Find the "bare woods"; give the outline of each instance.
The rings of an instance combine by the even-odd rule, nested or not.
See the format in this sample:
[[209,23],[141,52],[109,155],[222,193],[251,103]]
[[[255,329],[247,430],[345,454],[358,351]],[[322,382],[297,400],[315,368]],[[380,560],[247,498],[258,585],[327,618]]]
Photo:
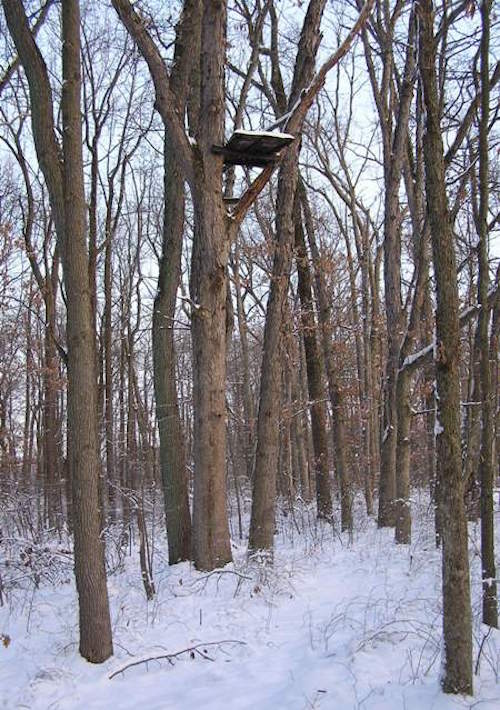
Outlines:
[[277,512],[292,515],[305,506],[349,541],[359,511],[394,531],[394,544],[409,545],[412,532],[411,491],[426,489],[433,507],[436,545],[442,547],[443,692],[473,694],[472,635],[467,522],[480,519],[483,623],[498,627],[493,506],[500,442],[498,355],[500,324],[499,260],[493,244],[499,230],[498,141],[498,28],[490,0],[461,3],[349,1],[186,0],[182,3],[2,0],[0,143],[0,495],[28,495],[39,529],[72,536],[79,609],[80,654],[95,664],[113,655],[104,541],[118,529],[126,546],[131,529],[138,531],[141,577],[148,600],[155,597],[155,584],[145,502],[152,491],[162,497],[170,565],[190,559],[197,569],[210,572],[232,562],[232,538],[248,538],[249,561],[272,566]]

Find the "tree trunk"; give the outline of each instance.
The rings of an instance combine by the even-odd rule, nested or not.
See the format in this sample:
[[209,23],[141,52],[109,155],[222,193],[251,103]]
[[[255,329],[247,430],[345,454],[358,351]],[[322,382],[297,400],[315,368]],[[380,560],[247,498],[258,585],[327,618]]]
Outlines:
[[160,443],[160,463],[164,497],[170,565],[189,558],[191,554],[191,521],[189,507],[185,444],[179,411],[175,368],[176,362],[174,339],[174,324],[177,292],[181,275],[181,259],[184,222],[184,202],[183,183],[175,164],[171,146],[166,132],[164,148],[164,215],[162,252],[159,266],[158,289],[154,303],[153,318],[153,361],[156,413]]
[[59,483],[59,452],[58,437],[59,433],[57,400],[58,390],[59,367],[54,340],[55,322],[55,306],[53,293],[49,293],[52,284],[48,276],[45,283],[46,291],[45,299],[46,309],[46,324],[44,336],[43,415],[43,477],[46,488],[47,514],[49,525],[53,527],[56,523],[57,501],[57,487]]
[[33,300],[33,279],[30,279],[28,296],[29,300],[29,306],[27,310],[25,321],[25,398],[24,404],[25,408],[23,434],[22,482],[25,485],[29,483],[31,478],[31,471],[32,463],[31,459],[32,451],[30,444],[33,418],[32,415],[32,383],[33,361],[33,336],[32,313],[31,308]]
[[113,245],[112,232],[107,224],[106,235],[104,277],[104,294],[105,298],[104,313],[104,366],[105,420],[106,484],[105,489],[108,495],[111,521],[117,518],[115,455],[115,434],[113,396],[113,350],[112,343],[113,339],[112,322],[112,249]]
[[470,349],[468,393],[468,403],[465,414],[465,421],[464,444],[465,448],[464,473],[466,512],[469,520],[478,520],[480,504],[480,481],[478,475],[480,464],[482,430],[481,403],[481,314],[480,314]]
[[[279,169],[276,211],[276,246],[274,254],[271,285],[266,313],[257,430],[257,444],[254,474],[254,486],[249,541],[249,552],[263,551],[272,552],[274,527],[276,475],[279,447],[279,396],[281,380],[281,367],[279,347],[281,325],[283,321],[289,282],[294,234],[293,212],[298,172],[299,141],[295,141],[287,150]],[[304,88],[308,86],[313,76],[315,60],[320,38],[319,29],[325,4],[325,0],[311,0],[305,17],[299,42],[288,108],[292,109]],[[298,134],[301,130],[303,117],[296,126]]]
[[426,113],[426,127],[424,147],[427,205],[432,243],[436,284],[436,335],[437,341],[435,357],[438,403],[437,439],[438,472],[440,488],[439,499],[443,541],[442,567],[443,583],[443,609],[444,661],[441,682],[444,692],[472,694],[472,641],[467,526],[463,498],[463,486],[461,468],[460,425],[460,394],[459,361],[460,352],[458,290],[452,227],[446,192],[445,169],[436,74],[436,41],[434,36],[432,0],[421,0],[418,10],[419,16],[420,71],[423,84]]
[[240,253],[238,240],[237,236],[234,251],[234,259],[232,264],[237,311],[236,309],[237,316],[239,339],[239,344],[241,355],[243,399],[243,405],[245,425],[245,444],[244,442],[247,475],[248,479],[251,479],[253,467],[253,459],[255,418],[254,403],[250,377],[250,361],[246,318],[241,290],[240,269]]
[[63,45],[63,80],[62,107],[63,126],[65,223],[66,237],[63,253],[64,274],[67,298],[68,378],[68,419],[70,466],[73,478],[75,570],[80,606],[80,653],[90,662],[102,662],[112,654],[111,628],[104,558],[104,549],[100,534],[98,499],[98,480],[100,469],[97,420],[97,388],[95,346],[91,297],[88,279],[88,259],[85,235],[85,200],[80,113],[81,78],[80,71],[80,13],[78,0],[67,0],[62,9]]
[[229,534],[226,499],[226,410],[225,397],[226,375],[226,318],[227,270],[230,236],[230,227],[223,202],[222,181],[223,158],[212,154],[212,145],[223,143],[224,125],[224,78],[226,14],[226,3],[218,0],[208,0],[203,5],[201,48],[201,86],[200,123],[197,137],[199,149],[195,158],[194,194],[194,231],[190,290],[192,302],[193,397],[194,417],[193,446],[194,470],[193,535],[193,558],[197,569],[211,570],[232,560]]
[[481,49],[481,110],[479,132],[479,189],[480,193],[478,243],[479,265],[478,300],[481,308],[479,315],[480,371],[482,402],[482,419],[479,476],[481,483],[481,551],[483,594],[482,599],[482,621],[489,626],[498,627],[497,591],[494,543],[493,488],[494,480],[493,444],[494,422],[494,413],[492,401],[489,332],[489,312],[488,301],[489,279],[488,246],[488,213],[489,191],[488,178],[489,156],[488,152],[489,110],[490,93],[489,88],[489,52],[491,0],[482,0],[481,9],[482,28]]
[[95,369],[95,339],[88,272],[88,257],[85,228],[85,194],[84,190],[80,104],[81,81],[80,70],[80,14],[78,0],[68,0],[62,7],[63,72],[62,116],[63,120],[63,162],[61,166],[54,127],[52,96],[46,66],[34,42],[21,0],[3,0],[6,20],[28,79],[32,113],[32,127],[37,154],[48,188],[62,258],[67,304],[68,378],[68,457],[73,486],[73,504],[75,571],[79,603],[80,633],[80,653],[90,662],[102,662],[112,654],[111,630],[103,548],[100,533],[98,498],[99,459],[97,421],[97,381]]
[[395,519],[395,542],[402,544],[409,544],[411,540],[411,519],[409,495],[410,491],[410,444],[411,410],[409,400],[410,383],[408,374],[404,371],[399,373],[397,380],[396,395],[396,405],[398,420],[397,445],[396,454],[397,465],[396,488]]
[[281,165],[278,181],[278,191],[276,236],[277,242],[274,257],[271,286],[266,313],[258,415],[257,420],[257,444],[254,474],[254,484],[249,542],[249,552],[263,551],[272,552],[275,521],[276,476],[279,452],[279,415],[280,409],[281,371],[282,367],[280,353],[281,328],[286,319],[288,285],[291,265],[293,236],[293,221],[292,214],[297,172],[298,147],[296,143],[291,145]]
[[300,201],[297,194],[295,208],[295,243],[298,278],[298,289],[301,305],[301,315],[306,361],[307,377],[314,451],[316,487],[318,514],[321,518],[330,519],[332,514],[332,505],[330,485],[329,463],[326,424],[325,388],[323,384],[321,354],[318,342],[312,291],[312,280],[306,248],[302,220]]
[[393,49],[394,39],[394,21],[396,13],[392,16],[385,6],[380,11],[380,22],[377,33],[383,66],[381,81],[379,87],[374,69],[372,54],[367,30],[362,31],[366,61],[382,132],[384,171],[384,288],[388,349],[385,374],[384,429],[381,446],[378,527],[395,526],[396,462],[398,430],[397,407],[397,384],[401,346],[404,326],[401,298],[401,223],[402,217],[399,198],[401,175],[405,156],[409,116],[413,92],[415,54],[414,49],[415,24],[413,8],[409,14],[408,35],[404,73],[401,83],[399,94],[395,94],[392,86],[395,74]]
[[[175,156],[175,149],[169,136],[169,129],[165,126],[164,151],[164,212],[162,249],[159,266],[158,289],[153,312],[153,361],[156,413],[160,442],[160,465],[164,496],[170,564],[191,558],[191,519],[189,507],[189,483],[186,465],[186,444],[179,410],[176,371],[175,332],[174,325],[177,294],[181,277],[181,261],[184,224],[184,187],[182,174]],[[179,115],[184,115],[194,73],[200,73],[195,61],[200,52],[200,35],[201,5],[196,2],[186,2],[177,28],[174,61],[171,78]]]
[[228,244],[222,195],[216,188],[221,185],[222,160],[214,158],[219,174],[214,178],[213,187],[204,186],[195,201],[195,230],[191,278],[191,296],[193,303],[192,329],[193,365],[193,402],[194,408],[193,451],[195,471],[193,517],[193,554],[196,568],[209,570],[223,565],[231,560],[226,503],[226,417],[225,394],[226,321],[226,265]]

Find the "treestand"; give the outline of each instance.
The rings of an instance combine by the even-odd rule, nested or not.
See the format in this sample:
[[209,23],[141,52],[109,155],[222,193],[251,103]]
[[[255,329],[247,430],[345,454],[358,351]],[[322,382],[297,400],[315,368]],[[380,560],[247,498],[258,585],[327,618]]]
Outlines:
[[263,168],[276,162],[282,149],[290,144],[294,139],[294,135],[272,131],[252,131],[236,130],[225,146],[213,145],[212,153],[223,155],[225,166],[232,166],[238,165]]

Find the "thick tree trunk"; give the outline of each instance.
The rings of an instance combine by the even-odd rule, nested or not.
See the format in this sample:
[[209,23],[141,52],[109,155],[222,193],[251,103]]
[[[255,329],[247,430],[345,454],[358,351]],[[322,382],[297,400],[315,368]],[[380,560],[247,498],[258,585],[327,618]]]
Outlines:
[[158,289],[153,312],[153,360],[156,412],[160,443],[160,462],[165,508],[170,565],[191,557],[191,521],[189,507],[185,444],[178,406],[176,375],[176,360],[174,340],[174,324],[177,292],[181,275],[181,259],[184,222],[184,193],[183,182],[175,165],[171,146],[166,132],[164,152],[164,215],[162,252],[159,266]]
[[193,402],[194,408],[193,451],[195,471],[193,513],[193,555],[196,568],[209,570],[223,565],[231,560],[226,501],[226,408],[225,400],[226,342],[226,269],[228,246],[225,211],[222,201],[221,182],[222,160],[214,157],[212,166],[204,169],[218,174],[213,176],[213,187],[204,184],[195,200],[195,231],[191,274],[193,373]]
[[68,408],[69,454],[73,480],[75,565],[80,615],[80,653],[90,662],[102,662],[112,654],[111,629],[104,558],[104,547],[101,539],[98,503],[98,481],[100,469],[97,420],[97,388],[95,346],[91,297],[87,273],[88,262],[85,233],[86,229],[85,200],[80,113],[81,78],[80,73],[80,14],[78,0],[67,0],[62,7],[63,47],[63,92],[62,96],[65,218],[66,238],[63,254],[64,274],[67,298],[68,378]]
[[198,139],[199,153],[195,156],[193,201],[194,205],[194,231],[190,290],[192,302],[193,395],[194,417],[193,446],[194,470],[193,535],[193,558],[197,568],[210,570],[232,560],[229,534],[226,499],[226,410],[225,397],[226,375],[226,322],[227,270],[230,240],[230,227],[223,202],[222,181],[223,158],[212,154],[212,145],[224,143],[224,78],[226,14],[226,3],[219,0],[207,0],[203,7],[201,45],[201,97]]
[[73,505],[75,572],[79,601],[80,633],[80,652],[89,661],[102,662],[112,654],[111,630],[103,548],[100,533],[98,498],[99,457],[97,422],[97,381],[95,367],[95,337],[88,272],[88,256],[86,237],[80,102],[81,81],[80,70],[80,16],[78,0],[68,0],[62,7],[63,63],[62,115],[63,119],[63,162],[62,167],[54,129],[52,97],[46,66],[34,42],[22,4],[19,0],[3,0],[6,19],[29,83],[34,141],[38,157],[48,188],[62,258],[67,304],[68,376],[68,453],[70,474],[73,482]]
[[436,334],[437,342],[435,356],[438,402],[437,437],[438,472],[440,487],[439,499],[443,542],[442,570],[443,580],[443,609],[444,661],[441,681],[444,692],[472,694],[472,641],[467,528],[463,498],[460,438],[460,393],[459,360],[460,352],[458,290],[452,227],[446,192],[444,155],[442,142],[436,74],[436,42],[434,37],[432,0],[421,0],[419,7],[420,70],[424,89],[424,101],[426,109],[426,129],[424,141],[427,204],[432,243],[436,284]]

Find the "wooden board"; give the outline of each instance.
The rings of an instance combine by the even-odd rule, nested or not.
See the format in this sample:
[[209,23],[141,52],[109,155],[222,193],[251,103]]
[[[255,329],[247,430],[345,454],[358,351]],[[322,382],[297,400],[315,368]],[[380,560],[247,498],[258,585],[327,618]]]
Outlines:
[[277,153],[283,148],[288,145],[294,140],[294,136],[285,133],[260,131],[250,131],[236,130],[227,143],[226,148],[237,152],[248,153],[255,153],[261,156]]
[[224,164],[229,165],[241,165],[263,167],[275,161],[280,151],[294,140],[293,135],[274,131],[270,132],[262,131],[247,131],[239,130],[234,132],[225,146],[213,146],[213,152],[224,156]]

